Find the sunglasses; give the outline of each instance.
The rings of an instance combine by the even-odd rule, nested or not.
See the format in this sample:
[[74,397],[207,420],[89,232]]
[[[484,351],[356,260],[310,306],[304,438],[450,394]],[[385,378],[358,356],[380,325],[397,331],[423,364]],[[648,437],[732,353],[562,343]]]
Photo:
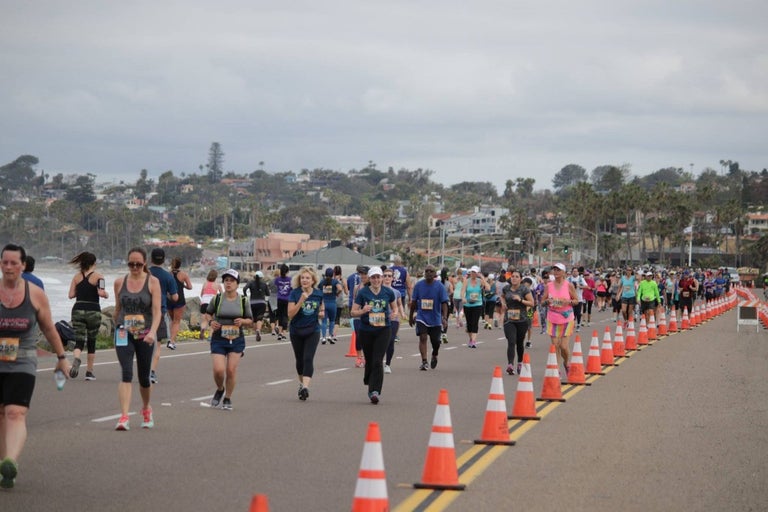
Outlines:
[[144,267],[144,263],[136,262],[128,262],[127,264],[129,268],[133,268],[135,269]]
[[388,278],[392,278],[393,276],[393,274],[383,274],[383,277]]

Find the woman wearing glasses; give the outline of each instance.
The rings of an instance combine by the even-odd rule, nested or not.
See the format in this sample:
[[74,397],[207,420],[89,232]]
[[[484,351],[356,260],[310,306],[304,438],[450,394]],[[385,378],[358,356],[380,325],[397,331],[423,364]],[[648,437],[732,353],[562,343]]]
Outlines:
[[118,394],[121,411],[121,416],[115,429],[119,431],[129,431],[129,409],[131,401],[133,372],[133,361],[135,356],[142,403],[142,428],[152,428],[154,423],[150,400],[151,390],[150,373],[157,332],[161,319],[161,290],[159,280],[150,274],[146,267],[147,253],[142,247],[131,248],[128,254],[129,274],[115,280],[114,289],[116,300],[113,316],[115,327],[115,348],[122,372],[121,381],[118,385]]

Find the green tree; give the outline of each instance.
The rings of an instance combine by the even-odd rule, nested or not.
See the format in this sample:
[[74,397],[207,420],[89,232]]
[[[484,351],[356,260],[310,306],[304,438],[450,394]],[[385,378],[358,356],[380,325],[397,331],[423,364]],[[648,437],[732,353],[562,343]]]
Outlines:
[[213,184],[221,182],[224,172],[223,167],[225,155],[219,142],[213,142],[209,150],[208,162],[207,165],[209,182]]
[[96,197],[94,191],[94,185],[95,175],[89,173],[85,175],[78,175],[75,181],[74,185],[67,187],[65,195],[65,199],[75,204],[83,204],[95,201]]
[[556,173],[552,181],[556,194],[580,182],[587,181],[587,173],[584,168],[576,164],[568,164]]

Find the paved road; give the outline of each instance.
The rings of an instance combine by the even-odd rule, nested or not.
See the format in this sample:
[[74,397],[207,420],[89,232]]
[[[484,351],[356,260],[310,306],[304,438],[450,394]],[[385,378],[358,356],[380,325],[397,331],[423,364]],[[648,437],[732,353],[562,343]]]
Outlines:
[[[768,499],[768,406],[766,378],[768,347],[765,331],[736,335],[733,311],[691,331],[670,337],[628,359],[588,387],[568,391],[566,403],[547,406],[541,422],[510,422],[516,447],[478,448],[470,442],[480,434],[494,365],[504,364],[505,343],[499,330],[481,332],[478,350],[466,349],[464,336],[452,327],[436,371],[419,372],[414,331],[403,329],[391,375],[386,376],[381,404],[369,404],[361,373],[347,357],[348,333],[339,344],[320,346],[310,400],[298,401],[290,346],[270,338],[259,344],[250,343],[241,367],[232,413],[202,407],[213,390],[209,357],[204,343],[186,342],[175,352],[164,351],[153,399],[156,427],[150,431],[140,430],[135,415],[131,432],[115,432],[118,370],[112,351],[98,353],[97,382],[69,381],[63,392],[56,392],[50,372],[52,361],[43,361],[29,421],[29,436],[15,490],[0,494],[2,508],[34,510],[247,510],[252,493],[267,493],[272,510],[349,510],[351,503],[368,422],[380,423],[390,502],[396,510],[493,510],[519,508],[534,510],[765,510]],[[439,389],[448,389],[461,480],[469,483],[465,492],[434,493],[414,490],[409,485],[420,480]],[[549,339],[536,333],[531,351],[535,389],[540,390]],[[518,377],[504,376],[507,402],[510,411]],[[613,325],[605,314],[598,314],[592,329]],[[585,358],[590,334],[582,333]],[[134,412],[139,410],[138,396],[134,396]]]

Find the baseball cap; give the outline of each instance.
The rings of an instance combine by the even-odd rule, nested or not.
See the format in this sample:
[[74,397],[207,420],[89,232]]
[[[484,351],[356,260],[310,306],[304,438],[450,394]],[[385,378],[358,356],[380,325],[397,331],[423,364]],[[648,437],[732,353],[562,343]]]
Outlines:
[[480,268],[479,267],[475,265],[476,266],[472,266],[469,270],[471,272],[480,272]]
[[329,267],[327,269],[326,267],[325,274],[326,276],[331,277],[333,276],[333,268]]
[[369,267],[364,265],[359,265],[356,267],[356,271],[359,273],[367,273],[369,269]]
[[263,272],[259,270],[255,272],[255,276],[259,277],[260,278],[264,278],[264,276]]
[[380,267],[374,266],[368,270],[367,276],[370,277],[377,275],[381,276],[384,274],[383,273]]
[[643,274],[646,276],[653,276],[653,272],[649,271],[647,271]]
[[161,248],[154,248],[151,252],[151,259],[153,263],[163,263],[165,259],[165,251]]
[[223,281],[225,277],[230,277],[234,279],[238,284],[240,281],[239,273],[235,270],[233,269],[229,269],[225,271],[224,271],[221,276],[222,280]]
[[566,269],[565,265],[562,263],[555,263],[557,264],[553,265],[553,268],[557,268],[563,271],[567,270]]

